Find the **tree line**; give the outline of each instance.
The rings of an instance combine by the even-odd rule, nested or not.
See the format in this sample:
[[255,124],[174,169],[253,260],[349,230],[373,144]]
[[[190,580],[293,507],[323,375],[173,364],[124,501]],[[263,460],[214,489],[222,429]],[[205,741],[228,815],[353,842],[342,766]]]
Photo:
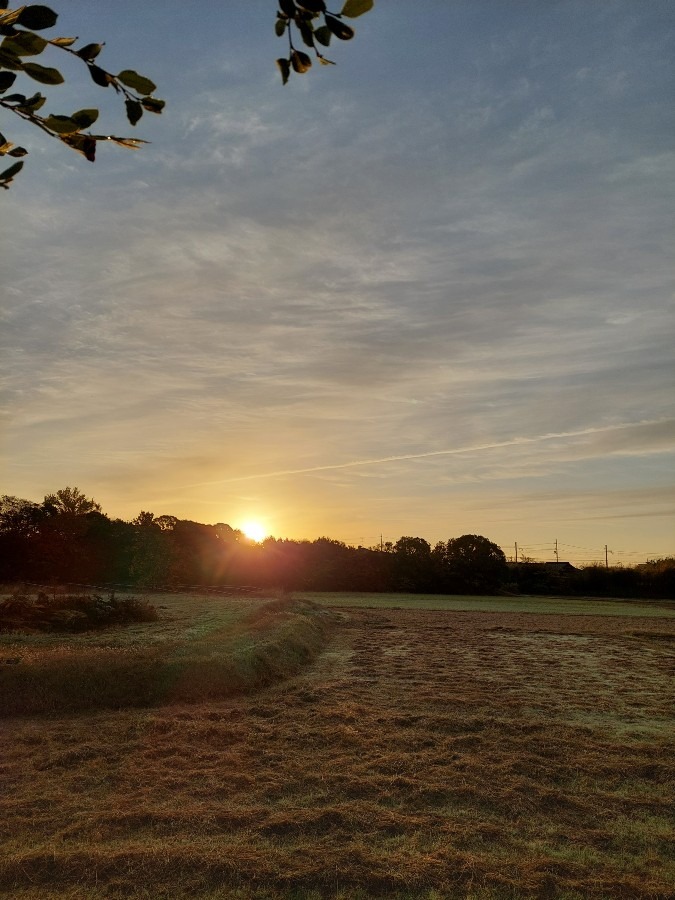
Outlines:
[[109,518],[94,499],[69,486],[45,497],[41,503],[6,495],[0,497],[0,582],[118,585],[139,589],[194,587],[250,587],[294,590],[472,594],[516,593],[668,598],[675,596],[675,559],[656,560],[633,568],[607,568],[595,566],[564,572],[546,564],[508,564],[502,550],[485,536],[467,534],[431,545],[422,537],[404,536],[381,547],[356,547],[324,536],[312,541],[268,538],[257,544],[226,523],[208,524],[142,511],[130,521]]

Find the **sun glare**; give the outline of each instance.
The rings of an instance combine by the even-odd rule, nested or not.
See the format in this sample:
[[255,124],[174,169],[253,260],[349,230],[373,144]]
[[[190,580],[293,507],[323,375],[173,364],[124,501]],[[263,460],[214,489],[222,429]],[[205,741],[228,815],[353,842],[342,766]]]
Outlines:
[[267,535],[265,528],[258,522],[251,521],[247,521],[242,525],[241,529],[244,535],[249,539],[255,542],[261,542]]

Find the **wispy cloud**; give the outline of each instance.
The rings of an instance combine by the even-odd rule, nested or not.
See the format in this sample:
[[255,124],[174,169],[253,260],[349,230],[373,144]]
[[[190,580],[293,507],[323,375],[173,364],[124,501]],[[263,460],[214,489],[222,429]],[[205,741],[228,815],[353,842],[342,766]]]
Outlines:
[[[582,437],[611,434],[614,440],[604,441],[604,452],[629,454],[639,452],[675,452],[675,420],[617,424],[608,426],[587,428],[574,431],[551,433],[529,437],[516,437],[510,440],[418,453],[396,455],[294,469],[285,469],[269,472],[230,477],[218,481],[197,483],[188,487],[206,484],[223,484],[240,481],[273,478],[357,467],[380,465],[388,463],[431,458],[436,457],[478,453],[483,451],[522,446],[531,444]],[[625,440],[615,440],[619,432]],[[636,432],[640,433],[635,441]],[[627,441],[624,436],[627,431]]]

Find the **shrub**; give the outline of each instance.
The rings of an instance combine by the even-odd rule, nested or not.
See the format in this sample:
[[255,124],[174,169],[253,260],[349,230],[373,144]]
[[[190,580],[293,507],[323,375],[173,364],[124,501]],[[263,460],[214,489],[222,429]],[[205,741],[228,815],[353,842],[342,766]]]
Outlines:
[[136,622],[156,621],[158,617],[157,609],[142,599],[129,596],[117,597],[112,591],[107,597],[97,594],[74,594],[50,596],[42,590],[34,596],[17,591],[0,603],[0,631],[40,631],[77,632]]

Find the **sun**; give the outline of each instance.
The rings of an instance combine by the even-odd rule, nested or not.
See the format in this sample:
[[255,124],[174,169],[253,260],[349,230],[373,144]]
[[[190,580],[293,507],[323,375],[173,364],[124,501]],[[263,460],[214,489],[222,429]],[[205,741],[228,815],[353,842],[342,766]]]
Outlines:
[[257,543],[262,542],[267,535],[266,529],[260,522],[248,520],[241,526],[241,530],[248,539]]

